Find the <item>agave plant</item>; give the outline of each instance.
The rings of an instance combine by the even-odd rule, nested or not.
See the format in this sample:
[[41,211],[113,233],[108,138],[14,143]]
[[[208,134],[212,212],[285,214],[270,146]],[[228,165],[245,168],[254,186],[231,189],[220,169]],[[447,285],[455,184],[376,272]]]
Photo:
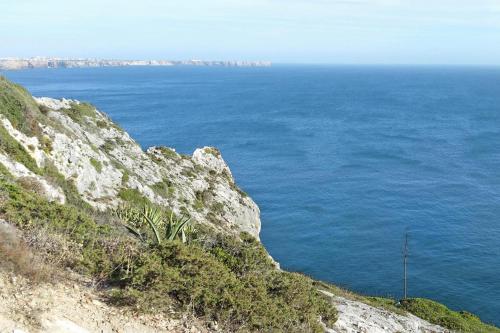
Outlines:
[[160,244],[164,241],[172,241],[179,238],[184,243],[191,239],[188,236],[195,232],[195,228],[187,224],[191,221],[190,217],[184,215],[179,218],[172,211],[168,216],[160,209],[150,205],[146,205],[141,209],[133,208],[129,207],[116,210],[116,215],[124,222],[128,231],[142,241],[148,241],[148,229],[152,235],[153,240],[156,244]]
[[173,240],[180,236],[181,240],[185,243],[187,239],[186,236],[185,226],[190,222],[190,217],[186,216],[181,216],[181,218],[177,218],[173,211],[170,214],[168,222],[165,228],[165,238],[168,240]]
[[187,223],[184,228],[182,228],[181,236],[182,238],[182,242],[186,243],[190,243],[195,239],[196,239],[198,235],[198,231],[194,225],[190,223]]
[[141,217],[141,213],[138,209],[131,207],[122,207],[115,210],[115,214],[120,220],[124,222],[124,225],[128,231],[142,241],[146,241],[146,236],[143,230],[143,220]]

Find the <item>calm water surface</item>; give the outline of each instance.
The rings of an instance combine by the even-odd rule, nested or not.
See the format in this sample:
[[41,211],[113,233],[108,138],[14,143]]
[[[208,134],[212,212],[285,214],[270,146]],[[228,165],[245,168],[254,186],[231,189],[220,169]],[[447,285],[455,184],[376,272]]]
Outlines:
[[500,325],[500,153],[500,69],[490,68],[277,66],[272,68],[220,68],[186,67],[31,70],[4,73],[8,77],[26,86],[37,96],[64,97],[90,101],[124,127],[143,146],[168,145],[183,153],[191,153],[196,147],[211,145],[219,147],[239,183],[261,207],[263,227],[261,238],[270,252],[286,269],[298,271],[362,292],[376,295],[401,297],[402,281],[401,249],[405,230],[410,236],[409,295],[433,298],[453,308],[471,310],[486,320]]

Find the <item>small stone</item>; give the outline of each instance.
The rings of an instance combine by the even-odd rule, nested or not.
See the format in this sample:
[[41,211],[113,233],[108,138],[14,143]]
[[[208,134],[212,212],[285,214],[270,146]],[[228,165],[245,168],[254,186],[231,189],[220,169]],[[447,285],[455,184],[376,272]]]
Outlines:
[[215,321],[209,323],[209,328],[213,330],[218,330],[218,323]]
[[100,301],[96,299],[93,299],[92,302],[92,304],[97,305],[95,306],[103,307],[105,306],[104,303],[103,303]]
[[11,332],[14,333],[27,333],[23,330],[18,328],[16,328]]

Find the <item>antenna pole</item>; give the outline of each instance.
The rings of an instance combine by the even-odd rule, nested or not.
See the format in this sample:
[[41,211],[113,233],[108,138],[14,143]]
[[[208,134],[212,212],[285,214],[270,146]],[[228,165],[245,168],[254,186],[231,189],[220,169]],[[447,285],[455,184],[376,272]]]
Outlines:
[[407,299],[407,272],[408,252],[408,232],[406,232],[405,235],[405,241],[403,255],[404,275],[404,299]]

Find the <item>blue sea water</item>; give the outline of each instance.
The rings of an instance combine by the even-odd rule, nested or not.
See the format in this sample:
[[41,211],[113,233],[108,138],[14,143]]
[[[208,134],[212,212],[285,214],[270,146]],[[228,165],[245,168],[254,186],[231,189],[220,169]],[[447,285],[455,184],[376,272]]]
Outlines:
[[211,145],[220,147],[238,182],[258,203],[262,212],[262,242],[284,269],[302,272],[366,294],[402,297],[402,251],[404,232],[409,232],[409,296],[433,298],[455,309],[464,309],[480,315],[482,319],[500,325],[500,69],[482,67],[275,66],[270,68],[149,67],[141,68],[51,69],[4,72],[7,77],[29,88],[35,96],[67,97],[90,101],[124,127],[143,146],[168,145],[183,153],[191,153],[196,147]]

